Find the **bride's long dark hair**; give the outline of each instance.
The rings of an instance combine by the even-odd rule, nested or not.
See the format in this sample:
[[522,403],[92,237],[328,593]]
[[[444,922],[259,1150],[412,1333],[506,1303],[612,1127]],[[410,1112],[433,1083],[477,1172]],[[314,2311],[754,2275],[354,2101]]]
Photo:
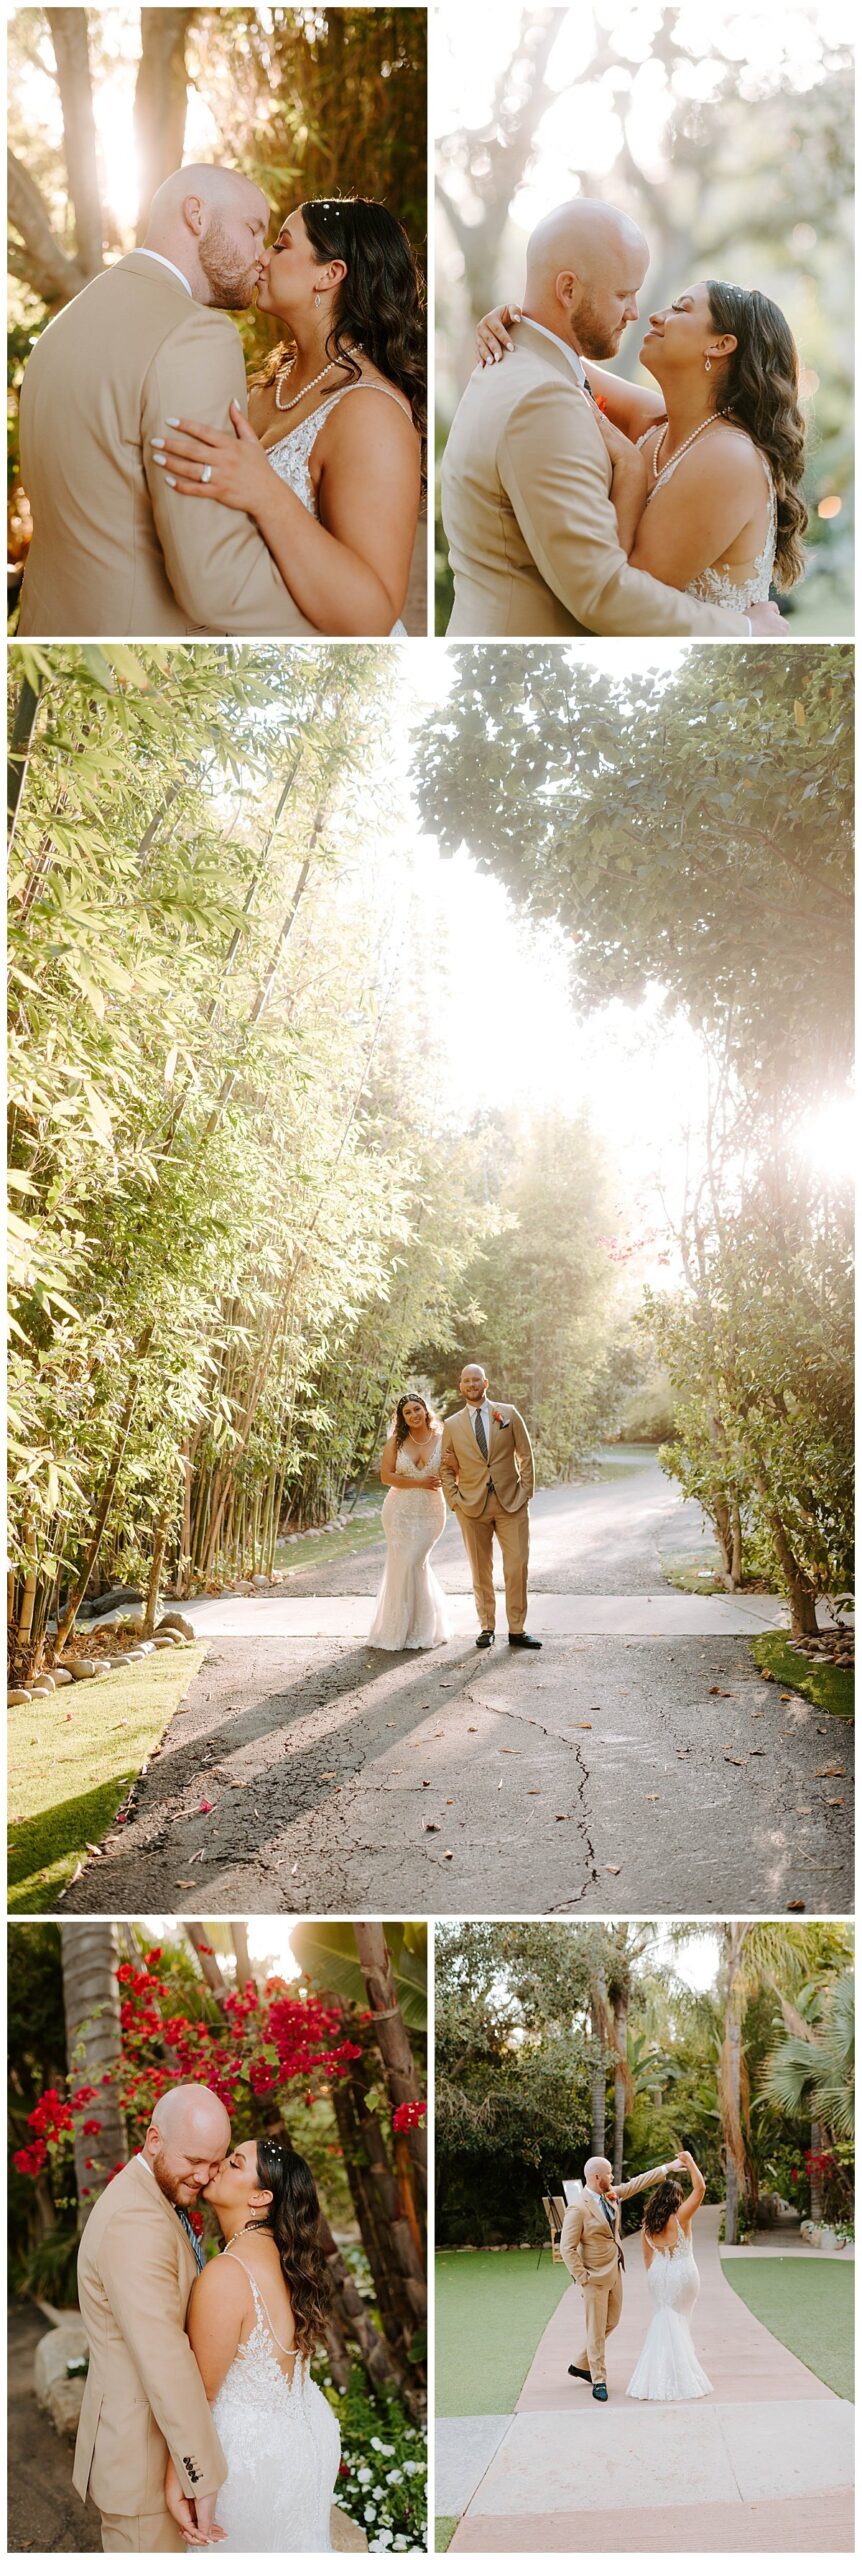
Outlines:
[[660,2234],[678,2210],[682,2200],[683,2190],[674,2180],[665,2179],[650,2197],[645,2209],[644,2224],[648,2234]]
[[418,1403],[423,1405],[429,1430],[433,1430],[438,1427],[437,1419],[424,1396],[418,1391],[408,1391],[398,1399],[394,1427],[396,1446],[396,1454],[409,1436],[409,1429],[404,1416],[404,1408],[407,1403]]
[[292,2146],[274,2137],[259,2138],[256,2147],[257,2177],[262,2188],[272,2191],[272,2203],[263,2226],[273,2233],[290,2298],[295,2327],[295,2345],[304,2358],[325,2341],[328,2303],[328,2277],[319,2235],[320,2209],[315,2182],[307,2161]]
[[777,505],[777,532],[774,583],[786,590],[799,580],[805,567],[802,540],[809,514],[798,491],[805,463],[805,424],[798,402],[799,359],[792,333],[780,308],[762,293],[709,279],[706,286],[712,323],[718,332],[733,334],[738,342],[729,359],[718,408],[745,429],[765,456],[774,482]]
[[[358,346],[383,376],[405,395],[424,450],[427,424],[426,336],[423,315],[424,290],[419,266],[403,225],[383,204],[359,197],[333,197],[304,202],[300,209],[305,230],[319,265],[334,259],[344,261],[347,271],[334,299],[333,321],[326,340],[326,355],[342,364],[355,380],[361,371],[350,350]],[[258,380],[270,381],[284,363],[286,349],[277,346]]]

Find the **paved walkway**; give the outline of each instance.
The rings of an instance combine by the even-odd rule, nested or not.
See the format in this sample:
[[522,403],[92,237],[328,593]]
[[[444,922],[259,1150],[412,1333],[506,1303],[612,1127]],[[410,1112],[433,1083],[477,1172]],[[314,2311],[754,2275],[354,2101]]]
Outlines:
[[200,1885],[208,1912],[268,1913],[372,1908],[453,1912],[725,1913],[730,1910],[835,1912],[852,1908],[851,1755],[849,1728],[760,1678],[748,1638],[782,1614],[770,1598],[689,1595],[667,1587],[662,1558],[703,1562],[703,1521],[697,1506],[684,1505],[648,1450],[606,1450],[590,1482],[540,1491],[532,1510],[531,1625],[545,1640],[536,1655],[509,1651],[504,1624],[495,1650],[477,1655],[467,1564],[456,1522],[450,1521],[433,1560],[450,1598],[455,1632],[432,1654],[385,1655],[365,1642],[383,1563],[383,1543],[339,1556],[292,1574],[288,1591],[197,1600],[188,1611],[210,1651],[136,1793],[134,1816],[64,1898],[65,1911],[176,1910],[190,1884]]
[[702,2286],[694,2322],[696,2351],[714,2386],[709,2401],[650,2406],[628,2402],[624,2394],[649,2322],[649,2301],[638,2235],[628,2240],[624,2314],[608,2350],[609,2404],[595,2404],[587,2387],[568,2378],[567,2366],[582,2343],[578,2301],[568,2289],[544,2332],[513,2417],[439,2421],[436,2430],[436,2503],[439,2514],[462,2513],[451,2548],[466,2551],[825,2551],[853,2549],[853,2410],[815,2377],[752,2316],[723,2276],[717,2241],[719,2207],[704,2207],[694,2229]]

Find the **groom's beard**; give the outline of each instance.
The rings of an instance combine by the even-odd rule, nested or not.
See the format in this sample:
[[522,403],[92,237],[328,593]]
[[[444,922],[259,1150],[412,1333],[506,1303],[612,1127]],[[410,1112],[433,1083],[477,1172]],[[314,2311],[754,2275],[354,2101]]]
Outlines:
[[198,2203],[201,2192],[200,2184],[192,2179],[174,2177],[165,2167],[157,2154],[151,2163],[156,2182],[173,2207],[180,2206],[187,2211]]
[[214,220],[198,248],[199,261],[210,288],[210,307],[239,310],[248,308],[259,279],[260,269],[257,261],[250,265],[241,265],[235,247],[220,223]]
[[581,355],[596,361],[606,360],[618,351],[626,324],[622,322],[615,331],[600,316],[592,299],[586,295],[577,311],[572,313],[572,331],[576,346]]

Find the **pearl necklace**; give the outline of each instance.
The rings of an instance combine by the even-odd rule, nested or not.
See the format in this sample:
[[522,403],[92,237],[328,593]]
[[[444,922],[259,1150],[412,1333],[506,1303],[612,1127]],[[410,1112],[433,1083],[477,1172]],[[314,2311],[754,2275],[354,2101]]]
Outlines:
[[251,2232],[270,2229],[270,2225],[264,2219],[257,2219],[241,2227],[224,2246],[223,2254],[227,2254],[230,2249],[234,2244],[235,2239]]
[[653,450],[652,463],[654,488],[671,471],[686,452],[693,444],[710,426],[718,421],[719,412],[711,412],[708,418],[703,420],[659,472],[658,463],[659,455],[664,446],[668,430],[667,420]]
[[[333,359],[307,384],[290,400],[283,400],[280,395],[283,382],[289,380],[290,372],[295,368],[296,356],[290,356],[276,378],[275,393],[275,406],[284,415],[298,405],[336,369],[340,366],[342,358]],[[345,355],[352,356],[357,350],[350,348],[345,350]]]

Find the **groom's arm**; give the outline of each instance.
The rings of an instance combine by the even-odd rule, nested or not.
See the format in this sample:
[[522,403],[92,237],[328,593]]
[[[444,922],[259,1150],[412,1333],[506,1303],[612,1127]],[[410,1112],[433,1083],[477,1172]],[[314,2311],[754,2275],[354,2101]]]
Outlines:
[[519,1463],[520,1478],[527,1502],[532,1498],[535,1488],[535,1471],[532,1447],[524,1421],[517,1409],[512,1408],[512,1422],[515,1447]]
[[617,2199],[621,2203],[647,2188],[660,2182],[669,2172],[673,2164],[669,2162],[660,2164],[628,2181],[617,2184],[614,2189]]
[[582,2252],[583,2212],[581,2203],[577,2200],[568,2206],[564,2217],[559,2240],[560,2255],[572,2279],[582,2286],[585,2281],[587,2272]]
[[458,1490],[458,1475],[456,1462],[453,1455],[451,1438],[444,1428],[440,1464],[440,1482],[448,1508],[454,1509]]
[[607,452],[586,400],[561,381],[549,379],[528,391],[509,414],[498,454],[498,469],[528,550],[546,584],[584,628],[601,636],[750,637],[749,616],[706,604],[632,568],[619,542],[616,518],[608,491]]
[[99,2274],[115,2320],[138,2373],[155,2422],[167,2444],[184,2492],[190,2498],[212,2496],[226,2477],[227,2467],[206,2397],[204,2385],[184,2327],[184,2313],[170,2226],[159,2231],[150,2215],[145,2225],[139,2212],[115,2214],[99,2249]]
[[189,301],[188,314],[163,342],[148,369],[142,397],[141,424],[143,463],[169,585],[191,624],[205,633],[253,636],[309,635],[313,629],[297,609],[255,525],[245,514],[217,503],[191,502],[167,485],[165,470],[154,461],[151,439],[165,436],[167,418],[193,417],[196,423],[227,428],[232,398],[246,410],[246,388],[240,339],[231,319]]

